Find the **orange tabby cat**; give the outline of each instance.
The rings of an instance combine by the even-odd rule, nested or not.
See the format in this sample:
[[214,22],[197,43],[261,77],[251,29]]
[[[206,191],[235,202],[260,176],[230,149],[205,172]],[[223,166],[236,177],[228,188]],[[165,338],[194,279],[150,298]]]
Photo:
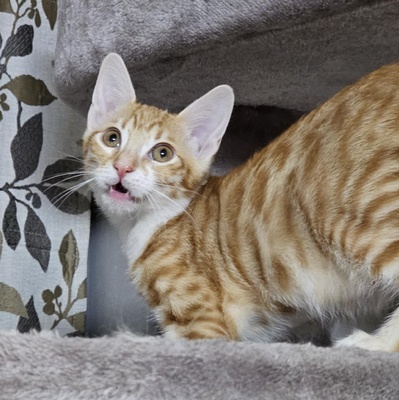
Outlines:
[[[109,54],[103,62],[94,91],[84,139],[84,153],[87,172],[95,182],[94,195],[99,205],[121,234],[134,281],[156,312],[166,334],[186,338],[226,338],[236,340],[283,340],[291,331],[308,320],[330,321],[336,318],[355,319],[359,316],[380,315],[390,307],[399,287],[399,65],[386,66],[344,90],[303,118],[272,143],[225,177],[208,177],[210,166],[228,124],[234,101],[233,90],[227,86],[217,87],[176,115],[137,102],[130,78],[122,59],[115,54]],[[373,334],[358,331],[337,343],[378,350],[399,351],[399,309],[395,310],[382,327]]]

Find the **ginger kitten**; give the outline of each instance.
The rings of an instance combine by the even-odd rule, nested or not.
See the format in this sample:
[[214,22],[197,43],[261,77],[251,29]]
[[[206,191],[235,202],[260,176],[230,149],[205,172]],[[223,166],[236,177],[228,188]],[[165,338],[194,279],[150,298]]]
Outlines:
[[[129,262],[133,279],[156,313],[166,334],[190,339],[209,338],[274,341],[282,340],[306,321],[320,320],[327,324],[334,320],[380,315],[390,307],[399,287],[399,64],[384,67],[345,89],[299,121],[273,142],[225,177],[209,177],[210,166],[224,134],[233,108],[234,96],[230,86],[218,86],[176,115],[138,102],[126,67],[119,55],[111,54],[104,59],[95,87],[84,139],[84,156],[87,175],[94,179],[94,196],[100,207],[120,233]],[[399,351],[399,308],[373,335],[359,330],[337,343],[375,350]]]

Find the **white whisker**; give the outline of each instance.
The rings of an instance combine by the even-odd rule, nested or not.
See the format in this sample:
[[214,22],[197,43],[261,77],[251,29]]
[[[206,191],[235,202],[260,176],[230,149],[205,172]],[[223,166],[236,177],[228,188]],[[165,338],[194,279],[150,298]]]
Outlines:
[[79,162],[83,164],[83,159],[74,155],[67,153],[66,153],[62,151],[57,151],[57,153],[61,154],[61,155]]
[[85,172],[81,172],[75,171],[77,172],[71,172],[56,174],[41,181],[41,183],[45,183],[49,181],[52,181],[58,178],[61,178],[66,177],[63,179],[57,180],[52,186],[56,185],[56,184],[60,183],[77,178],[80,178],[85,176],[88,174]]
[[96,178],[92,178],[85,181],[79,183],[75,185],[70,188],[65,189],[64,191],[53,197],[53,204],[57,206],[61,206],[72,194],[78,191],[83,187],[88,184],[90,189],[90,185],[95,179]]
[[177,206],[183,212],[189,216],[192,221],[193,221],[197,228],[199,228],[196,221],[195,220],[191,214],[187,211],[185,207],[182,206],[172,199],[163,193],[155,189],[153,189],[155,192],[165,198],[173,204]]
[[184,192],[191,193],[195,195],[201,196],[205,198],[206,196],[198,192],[186,189],[181,187],[177,187],[170,185],[158,182],[157,185],[164,187],[170,188],[173,189]]
[[150,194],[148,194],[145,196],[150,204],[150,208],[151,207],[153,211],[156,211],[156,206],[155,208],[156,203],[154,204],[152,197]]

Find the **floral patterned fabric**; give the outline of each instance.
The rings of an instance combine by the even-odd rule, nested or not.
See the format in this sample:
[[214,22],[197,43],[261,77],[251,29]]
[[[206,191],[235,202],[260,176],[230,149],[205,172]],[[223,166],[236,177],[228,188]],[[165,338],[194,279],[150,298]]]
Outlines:
[[89,230],[89,216],[90,200],[80,180],[80,142],[85,122],[57,98],[53,78],[53,64],[56,38],[57,0],[0,0],[0,216],[0,329],[17,329],[23,333],[32,329],[56,329],[62,334],[83,333],[86,307],[86,264]]

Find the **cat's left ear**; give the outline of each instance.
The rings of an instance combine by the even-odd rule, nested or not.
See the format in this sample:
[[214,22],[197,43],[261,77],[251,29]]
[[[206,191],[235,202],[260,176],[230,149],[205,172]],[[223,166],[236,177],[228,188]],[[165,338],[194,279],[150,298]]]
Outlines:
[[234,101],[234,94],[232,88],[227,85],[222,85],[215,88],[191,104],[179,114],[189,131],[189,138],[199,157],[204,159],[211,158],[217,151],[228,124],[233,109]]
[[121,57],[115,53],[109,53],[104,59],[101,66],[93,93],[91,106],[89,110],[87,121],[88,129],[93,130],[100,126],[117,108],[136,99],[135,92],[127,69]]

